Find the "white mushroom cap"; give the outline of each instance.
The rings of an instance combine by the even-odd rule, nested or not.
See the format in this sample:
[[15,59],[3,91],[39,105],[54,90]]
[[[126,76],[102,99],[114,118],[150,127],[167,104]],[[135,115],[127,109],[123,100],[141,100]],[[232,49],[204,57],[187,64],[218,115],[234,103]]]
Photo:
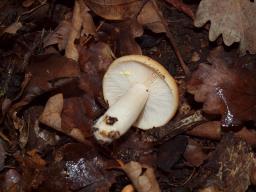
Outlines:
[[140,55],[130,55],[128,56],[124,56],[117,59],[112,63],[105,75],[103,81],[103,92],[105,101],[109,104],[110,108],[114,104],[135,84],[143,84],[146,86],[149,93],[147,100],[143,109],[135,123],[132,125],[144,130],[165,125],[175,114],[178,107],[178,89],[175,81],[165,68],[160,64],[152,59],[148,57]]

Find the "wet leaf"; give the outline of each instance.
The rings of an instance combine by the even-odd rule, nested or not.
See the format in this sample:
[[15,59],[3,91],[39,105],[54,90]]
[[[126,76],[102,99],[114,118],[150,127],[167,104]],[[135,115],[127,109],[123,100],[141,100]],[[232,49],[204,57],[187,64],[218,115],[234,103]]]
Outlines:
[[118,166],[115,161],[106,159],[89,143],[85,144],[68,144],[60,148],[56,153],[55,157],[55,161],[50,165],[48,169],[45,173],[51,177],[45,183],[43,187],[49,190],[53,191],[57,191],[58,187],[61,187],[64,191],[71,190],[78,190],[91,192],[96,191],[99,189],[103,189],[102,192],[107,192],[112,183],[114,183],[116,174],[113,171],[107,170],[110,165],[114,167]]
[[235,62],[233,59],[232,54],[223,52],[222,48],[217,48],[209,54],[208,61],[213,65],[200,64],[198,69],[193,74],[187,86],[189,92],[195,95],[195,101],[204,102],[203,109],[206,112],[210,114],[222,114],[222,126],[234,126],[239,125],[242,121],[255,120],[256,104],[255,94],[256,88],[256,71],[247,61],[243,63],[243,58]]
[[224,137],[217,147],[215,151],[212,155],[207,164],[202,167],[200,171],[200,175],[196,182],[202,182],[200,187],[204,188],[215,187],[218,191],[233,192],[243,192],[247,189],[250,184],[250,177],[252,168],[254,167],[256,162],[252,151],[248,145],[243,141],[235,139],[232,135],[229,135]]
[[253,54],[256,53],[256,35],[254,32],[256,29],[256,23],[255,19],[256,15],[255,8],[256,10],[256,4],[254,1],[244,0],[224,0],[226,1],[218,0],[202,0],[199,5],[196,15],[195,26],[200,27],[204,25],[207,21],[211,21],[211,26],[209,32],[209,39],[212,41],[216,40],[221,34],[225,44],[229,46],[235,42],[240,42],[240,50],[243,55],[248,51]]
[[21,175],[14,169],[10,169],[5,173],[4,178],[4,180],[2,185],[1,186],[2,190],[5,192],[16,192],[20,191],[22,187],[21,186]]

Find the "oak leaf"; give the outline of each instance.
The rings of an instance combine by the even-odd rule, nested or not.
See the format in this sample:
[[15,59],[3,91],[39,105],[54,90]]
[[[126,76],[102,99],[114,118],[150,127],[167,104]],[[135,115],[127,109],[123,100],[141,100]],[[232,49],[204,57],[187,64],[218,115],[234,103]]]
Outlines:
[[222,114],[222,126],[228,127],[240,125],[242,121],[256,120],[256,75],[256,71],[253,60],[250,66],[250,63],[245,57],[235,62],[231,53],[224,52],[222,48],[217,48],[210,53],[207,60],[213,65],[200,64],[198,69],[192,74],[192,77],[188,83],[187,88],[190,93],[194,95],[196,101],[204,103],[203,108],[204,111],[210,114]]
[[253,54],[256,53],[256,32],[255,34],[256,26],[256,19],[255,21],[256,13],[256,4],[254,1],[244,0],[202,0],[199,5],[196,15],[195,23],[194,21],[195,26],[200,27],[204,25],[207,21],[211,21],[211,26],[209,32],[209,39],[212,41],[216,40],[221,33],[225,44],[229,46],[235,42],[240,42],[240,53],[244,54],[248,51]]

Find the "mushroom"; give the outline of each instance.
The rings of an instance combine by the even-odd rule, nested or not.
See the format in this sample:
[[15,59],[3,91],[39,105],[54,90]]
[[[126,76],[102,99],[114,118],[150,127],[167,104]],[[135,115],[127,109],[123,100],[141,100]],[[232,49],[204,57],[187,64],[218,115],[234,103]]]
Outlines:
[[165,125],[175,114],[178,107],[178,89],[175,80],[161,64],[148,57],[140,55],[130,55],[128,56],[124,56],[117,59],[110,65],[103,79],[103,93],[105,101],[109,104],[109,109],[97,121],[94,126],[94,135],[97,140],[106,143],[112,142],[113,140],[118,138],[128,131],[131,126],[133,126],[145,130]]

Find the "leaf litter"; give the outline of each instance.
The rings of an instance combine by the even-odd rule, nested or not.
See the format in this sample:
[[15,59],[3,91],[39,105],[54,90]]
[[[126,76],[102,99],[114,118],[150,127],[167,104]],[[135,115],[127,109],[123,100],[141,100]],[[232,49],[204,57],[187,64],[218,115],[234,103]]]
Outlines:
[[[255,149],[256,143],[255,120],[255,55],[254,43],[256,38],[253,34],[254,25],[255,2],[243,0],[214,2],[210,0],[193,1],[169,0],[164,1],[154,0],[135,0],[131,1],[115,0],[100,0],[50,1],[26,0],[19,2],[13,0],[0,2],[0,102],[1,106],[0,127],[0,191],[95,191],[99,192],[116,191],[215,191],[225,191],[244,192],[255,186]],[[131,54],[141,54],[146,55],[160,62],[173,76],[178,85],[180,105],[175,117],[163,126],[144,131],[131,129],[119,139],[108,145],[99,143],[93,136],[95,122],[109,107],[103,96],[102,79],[109,66],[116,58]],[[212,26],[197,30],[193,25],[203,26],[208,20]],[[225,46],[221,43],[220,35],[222,35]],[[209,40],[216,42],[209,42],[206,30],[209,30]],[[240,45],[229,46],[236,42]]]

